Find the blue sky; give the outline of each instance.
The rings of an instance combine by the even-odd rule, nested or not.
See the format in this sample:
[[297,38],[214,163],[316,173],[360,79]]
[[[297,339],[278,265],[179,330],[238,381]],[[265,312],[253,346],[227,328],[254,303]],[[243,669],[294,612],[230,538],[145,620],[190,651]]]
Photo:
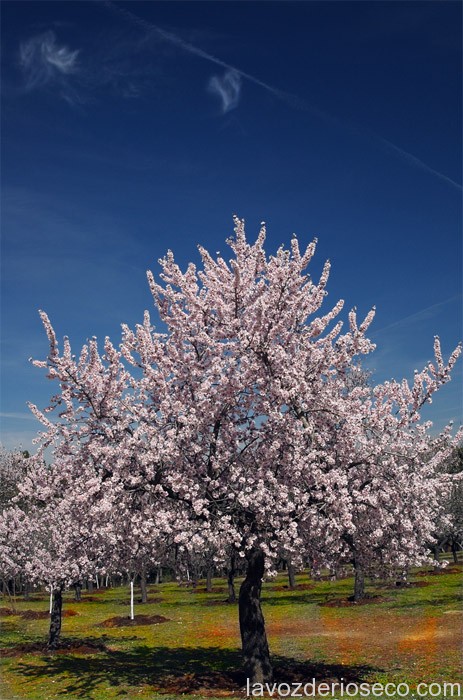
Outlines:
[[[1,440],[4,446],[29,448],[38,427],[25,404],[29,400],[43,407],[56,388],[27,358],[44,359],[48,345],[36,310],[46,309],[59,336],[69,335],[76,353],[88,337],[109,335],[118,342],[121,321],[133,326],[152,304],[145,276],[146,269],[158,270],[157,259],[171,247],[181,264],[198,260],[197,243],[226,255],[225,239],[232,233],[232,213],[246,218],[248,237],[256,237],[260,221],[268,222],[268,252],[289,241],[294,231],[303,243],[319,238],[314,274],[328,257],[333,262],[327,303],[343,298],[363,314],[375,303],[378,312],[370,335],[379,347],[367,363],[377,380],[408,377],[432,357],[433,336],[439,334],[447,355],[462,337],[461,4],[456,2],[40,2],[2,2],[2,233]],[[461,422],[461,360],[453,380],[425,411],[439,429],[450,419]]]

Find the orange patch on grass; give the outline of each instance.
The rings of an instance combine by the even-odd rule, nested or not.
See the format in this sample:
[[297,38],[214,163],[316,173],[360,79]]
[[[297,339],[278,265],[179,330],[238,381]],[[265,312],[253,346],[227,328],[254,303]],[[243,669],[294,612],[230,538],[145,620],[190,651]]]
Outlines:
[[336,647],[341,658],[341,663],[349,663],[362,652],[365,641],[362,634],[366,629],[360,630],[347,624],[345,619],[334,614],[330,608],[320,607],[320,613],[324,631],[328,636],[332,636]]
[[437,619],[438,618],[432,617],[426,619],[421,623],[415,627],[413,631],[402,638],[398,645],[400,649],[405,651],[410,646],[415,647],[420,644],[424,644],[427,649],[429,649],[429,645],[435,646],[436,641]]

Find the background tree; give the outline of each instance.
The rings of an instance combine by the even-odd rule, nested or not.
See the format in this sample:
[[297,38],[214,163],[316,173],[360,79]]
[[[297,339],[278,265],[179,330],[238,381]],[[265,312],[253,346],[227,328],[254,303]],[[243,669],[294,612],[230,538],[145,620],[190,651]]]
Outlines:
[[53,603],[51,612],[48,644],[50,648],[56,648],[60,638],[62,609],[62,596],[64,589],[83,579],[105,573],[113,560],[119,512],[116,496],[105,483],[104,495],[102,491],[102,481],[86,469],[85,465],[75,462],[72,455],[65,459],[57,459],[47,465],[38,454],[29,459],[23,480],[18,486],[18,495],[8,508],[4,509],[0,517],[0,561],[36,585],[44,585],[52,592]]
[[14,450],[7,450],[0,444],[0,508],[8,506],[19,493],[19,484],[23,481],[27,466],[27,460],[30,456],[28,451]]
[[[14,450],[7,450],[0,444],[0,511],[9,507],[13,504],[14,500],[18,501],[19,487],[25,476],[29,455],[28,451]],[[22,570],[15,565],[5,549],[5,556],[0,563],[0,574],[2,578],[3,590],[9,597],[14,608],[14,598],[19,585],[23,584],[25,597],[28,595],[30,582],[25,578]],[[14,526],[12,521],[5,520],[3,524],[3,537],[8,539],[8,531]]]
[[434,541],[432,545],[435,560],[438,561],[441,548],[447,547],[451,550],[454,563],[458,563],[458,553],[463,547],[463,448],[461,444],[456,446],[449,456],[440,463],[437,468],[437,473],[446,480],[449,486],[444,492],[442,502],[442,508],[435,521]]

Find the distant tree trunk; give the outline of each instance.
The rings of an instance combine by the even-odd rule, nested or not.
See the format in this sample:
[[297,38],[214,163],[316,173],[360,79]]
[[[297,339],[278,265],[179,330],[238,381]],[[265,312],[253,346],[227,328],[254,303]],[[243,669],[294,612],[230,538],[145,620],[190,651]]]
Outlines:
[[143,569],[140,575],[141,600],[142,603],[147,603],[148,598],[147,595],[147,578],[145,569]]
[[254,548],[246,555],[248,565],[245,579],[241,585],[239,596],[239,617],[245,672],[251,684],[271,682],[272,678],[272,670],[263,614],[261,609],[260,600],[261,589],[264,572],[264,554],[260,549]]
[[212,566],[208,566],[206,574],[206,590],[208,593],[212,592],[212,586],[213,568]]
[[3,595],[8,597],[10,604],[11,609],[13,613],[16,613],[16,602],[14,596],[12,596],[9,585],[9,580],[5,579],[2,579],[3,587]]
[[365,598],[365,576],[363,568],[361,564],[354,555],[354,589],[353,600],[357,602]]
[[81,600],[81,595],[82,585],[80,582],[76,582],[74,585],[75,595],[75,601],[80,602]]
[[24,582],[24,600],[29,601],[30,599],[30,585],[28,581],[26,579]]
[[296,588],[295,569],[293,565],[289,560],[287,563],[288,577],[288,581],[289,587],[292,591]]
[[134,584],[133,580],[130,580],[130,619],[133,620],[134,618]]
[[92,579],[87,579],[86,585],[87,583],[87,589],[89,593],[92,593],[94,590],[94,584]]
[[58,645],[61,630],[62,612],[62,587],[58,587],[53,590],[53,597],[52,608],[50,618],[50,622],[48,646],[49,649],[56,649]]
[[235,553],[232,553],[230,560],[230,567],[228,573],[227,581],[228,585],[228,603],[236,603],[236,595],[234,581],[235,576],[236,572],[235,565]]
[[[439,562],[439,556],[440,548],[438,544],[435,544],[432,549],[434,560],[437,562]],[[437,571],[438,571],[440,567],[436,564],[434,566],[434,570]]]
[[157,585],[162,583],[162,567],[159,565],[156,570],[155,584]]
[[452,540],[451,549],[453,557],[453,562],[456,564],[458,564],[458,545],[456,541],[454,540]]

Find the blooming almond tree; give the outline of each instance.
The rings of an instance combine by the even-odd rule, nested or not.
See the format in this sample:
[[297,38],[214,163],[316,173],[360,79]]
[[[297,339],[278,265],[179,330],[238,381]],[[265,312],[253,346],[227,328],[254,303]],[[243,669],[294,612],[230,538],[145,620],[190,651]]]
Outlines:
[[39,457],[31,457],[22,483],[18,485],[19,494],[0,516],[0,564],[21,573],[31,583],[45,585],[51,591],[53,599],[50,619],[49,648],[57,648],[61,627],[62,595],[65,588],[82,579],[105,571],[110,563],[114,538],[114,519],[106,485],[103,499],[98,478],[83,469],[76,469],[74,464],[59,460],[48,466]]
[[[53,649],[58,646],[61,628],[62,596],[64,589],[84,579],[124,572],[134,575],[142,572],[145,564],[157,561],[178,531],[184,532],[187,528],[180,508],[170,507],[167,515],[161,511],[158,502],[155,509],[150,498],[136,489],[126,488],[121,480],[108,479],[106,473],[97,472],[93,460],[81,461],[76,450],[66,457],[56,449],[55,460],[49,465],[45,464],[38,454],[30,459],[27,477],[19,487],[21,507],[11,507],[0,516],[0,535],[4,528],[3,524],[13,522],[13,531],[5,541],[5,550],[2,546],[4,538],[0,538],[0,555],[5,552],[30,581],[49,587],[53,598],[48,646]],[[171,528],[170,523],[174,518],[176,524]]]
[[[265,229],[263,225],[254,245],[247,242],[243,222],[235,218],[235,236],[228,241],[234,255],[228,263],[219,255],[215,260],[201,247],[202,270],[192,264],[182,273],[170,251],[160,262],[162,270],[159,284],[149,272],[148,279],[157,310],[167,332],[156,332],[146,311],[143,322],[133,330],[124,325],[121,345],[117,351],[107,338],[102,356],[92,339],[76,360],[66,338],[61,355],[49,317],[41,314],[51,344],[47,361],[35,363],[48,369],[50,379],[59,380],[60,389],[47,411],[63,412],[55,422],[32,407],[45,426],[40,444],[52,446],[56,457],[72,456],[76,463],[90,465],[104,484],[115,484],[127,494],[143,494],[160,514],[159,526],[162,530],[172,511],[182,513],[182,527],[172,536],[180,551],[214,551],[216,560],[226,560],[232,547],[246,562],[246,575],[239,594],[239,619],[246,672],[253,683],[270,680],[272,672],[260,600],[262,577],[273,569],[281,551],[297,565],[302,552],[316,551],[318,564],[331,563],[346,546],[342,534],[355,532],[352,498],[346,473],[358,459],[356,448],[365,435],[364,419],[369,405],[347,389],[346,378],[355,359],[375,349],[365,334],[374,316],[374,310],[359,324],[354,310],[349,315],[349,329],[342,333],[342,300],[320,315],[330,268],[327,262],[317,283],[306,271],[315,250],[315,240],[302,253],[295,237],[288,252],[282,247],[270,258],[264,251]],[[382,458],[386,443],[380,435],[375,453]]]
[[[17,450],[7,450],[0,444],[0,512],[12,506],[13,500],[17,500],[19,493],[19,486],[23,480],[26,472],[28,453]],[[14,537],[15,524],[7,519],[0,523],[1,532],[0,539],[0,577],[3,583],[4,592],[7,592],[14,610],[14,596],[11,598],[10,582],[20,576],[23,572],[18,568],[16,560],[9,546],[2,546],[3,542]],[[29,581],[24,580],[25,591],[28,591]],[[15,584],[12,589],[15,591]]]

